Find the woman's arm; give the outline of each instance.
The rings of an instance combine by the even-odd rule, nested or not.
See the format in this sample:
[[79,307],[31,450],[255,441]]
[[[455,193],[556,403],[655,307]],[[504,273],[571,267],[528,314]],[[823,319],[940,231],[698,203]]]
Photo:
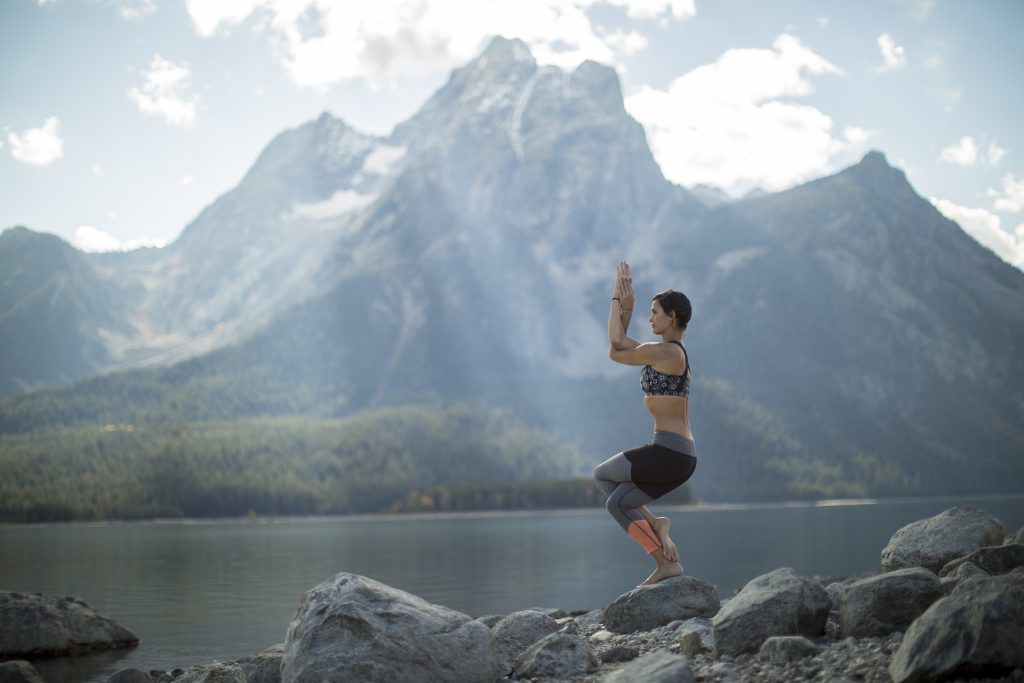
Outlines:
[[639,342],[629,337],[626,333],[633,306],[633,296],[628,266],[623,260],[618,266],[616,274],[616,280],[610,304],[608,323],[608,337],[612,350],[631,349],[639,346]]

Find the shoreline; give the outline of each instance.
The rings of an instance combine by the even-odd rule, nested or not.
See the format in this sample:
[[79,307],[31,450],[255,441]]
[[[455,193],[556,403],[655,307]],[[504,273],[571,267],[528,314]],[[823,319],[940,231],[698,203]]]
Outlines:
[[[319,515],[256,515],[213,517],[178,517],[131,519],[81,520],[34,522],[0,522],[0,529],[34,527],[179,525],[255,524],[312,523],[329,521],[364,522],[390,522],[464,519],[483,519],[509,517],[607,515],[606,511],[599,506],[576,508],[535,508],[521,509],[442,511],[398,513],[389,512]],[[659,510],[674,512],[848,507],[884,504],[902,504],[1000,500],[1024,500],[1024,492],[1016,493],[1001,493],[923,496],[917,497],[792,500],[752,502],[697,502],[689,504],[659,506]]]

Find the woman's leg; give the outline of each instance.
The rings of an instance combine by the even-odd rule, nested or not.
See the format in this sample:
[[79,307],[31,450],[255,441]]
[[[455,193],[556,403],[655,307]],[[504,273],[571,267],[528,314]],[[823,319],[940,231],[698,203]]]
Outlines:
[[[625,482],[619,485],[607,501],[608,510],[626,531],[628,535],[641,545],[656,562],[656,568],[642,585],[654,583],[670,577],[683,575],[683,568],[678,563],[678,557],[672,557],[666,551],[666,546],[661,536],[651,523],[640,510],[647,512],[643,505],[651,500],[650,496],[631,482]],[[660,518],[651,517],[657,525]]]
[[597,485],[607,496],[606,507],[612,516],[628,534],[632,538],[642,545],[649,554],[663,545],[650,523],[636,508],[646,502],[650,502],[651,498],[642,491],[631,480],[632,463],[620,452],[597,466],[594,471],[594,478]]
[[648,523],[660,540],[665,557],[669,562],[679,562],[679,557],[678,550],[674,543],[669,536],[670,525],[670,521],[668,517],[656,517],[647,509],[645,504],[637,507],[638,511]]

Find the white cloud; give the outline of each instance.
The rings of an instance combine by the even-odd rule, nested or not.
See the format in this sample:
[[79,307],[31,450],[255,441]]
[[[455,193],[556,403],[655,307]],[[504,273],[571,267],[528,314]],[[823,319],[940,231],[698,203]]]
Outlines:
[[947,147],[942,150],[939,157],[941,161],[967,166],[972,166],[976,164],[978,160],[978,149],[974,139],[970,136],[964,136],[955,144]]
[[97,178],[102,178],[106,176],[106,170],[102,168],[102,167],[98,165],[94,165],[92,168],[92,172]]
[[37,4],[40,8],[49,4],[53,4],[56,0],[37,0]]
[[925,21],[929,16],[935,4],[935,0],[910,0],[910,14],[913,19],[917,21]]
[[185,174],[180,180],[180,185],[183,187],[188,187],[192,185],[194,181],[194,176],[190,174]]
[[194,122],[199,97],[190,93],[190,73],[187,67],[175,64],[155,54],[144,82],[141,88],[133,88],[128,95],[138,106],[142,113],[161,116],[172,125],[186,125]]
[[28,129],[19,135],[13,132],[8,132],[7,140],[11,147],[11,155],[19,161],[34,165],[45,166],[62,157],[63,141],[56,132],[60,121],[55,117],[48,117],[40,128]]
[[628,56],[641,51],[648,46],[648,40],[641,34],[635,31],[626,32],[620,31],[616,31],[606,34],[604,37],[605,41],[618,53],[624,56]]
[[538,62],[572,68],[586,58],[609,64],[644,47],[646,40],[638,33],[602,32],[592,24],[585,10],[595,5],[616,6],[638,21],[684,19],[696,14],[694,0],[520,0],[514,3],[503,0],[377,0],[371,3],[341,3],[328,0],[186,0],[186,6],[197,32],[205,37],[253,18],[253,29],[266,34],[279,61],[293,80],[303,86],[322,89],[341,81],[362,78],[372,83],[449,69],[477,55],[483,42],[495,35],[520,38],[527,43]]
[[997,165],[1006,154],[1006,150],[1002,148],[994,141],[990,142],[986,151],[982,152],[972,136],[964,136],[958,142],[943,149],[940,153],[939,159],[944,162],[953,163],[965,166],[972,166],[982,163]]
[[987,159],[990,164],[995,165],[999,163],[1006,154],[1006,150],[1002,148],[994,141],[989,143],[987,154]]
[[771,49],[729,49],[714,63],[702,65],[675,79],[665,91],[646,87],[626,99],[627,110],[646,127],[651,147],[666,177],[682,185],[712,184],[738,196],[756,187],[775,191],[826,172],[834,156],[855,150],[871,133],[853,125],[844,130],[845,140],[833,136],[833,120],[817,108],[791,101],[814,91],[808,75],[841,75],[843,71],[802,44],[798,38],[784,34],[775,39]]
[[1001,228],[1001,220],[998,216],[984,209],[960,206],[950,201],[929,197],[930,200],[943,215],[959,224],[964,231],[984,246],[988,248],[1007,262],[1024,270],[1024,225],[1018,227],[1015,234],[1010,234]]
[[1024,209],[1024,178],[1017,179],[1013,173],[1008,173],[1003,178],[1001,192],[990,188],[987,195],[996,199],[995,204],[995,208],[1000,211],[1004,211],[1010,213],[1017,213]]
[[886,32],[878,36],[877,41],[884,63],[879,69],[879,71],[895,70],[907,66],[907,60],[904,47],[897,44],[892,36]]
[[121,18],[127,20],[135,20],[143,18],[155,12],[157,8],[154,0],[120,0],[118,7]]
[[872,131],[856,126],[848,126],[843,129],[844,138],[853,146],[861,146],[870,138],[877,134],[877,131]]
[[695,0],[672,0],[668,2],[661,0],[605,0],[601,2],[583,2],[577,3],[583,6],[594,4],[601,4],[619,7],[625,9],[628,16],[641,19],[653,19],[665,16],[691,17],[696,14]]
[[146,246],[161,247],[166,243],[159,240],[137,240],[121,241],[106,231],[90,226],[82,225],[77,227],[72,241],[73,245],[82,251],[95,252],[126,251]]

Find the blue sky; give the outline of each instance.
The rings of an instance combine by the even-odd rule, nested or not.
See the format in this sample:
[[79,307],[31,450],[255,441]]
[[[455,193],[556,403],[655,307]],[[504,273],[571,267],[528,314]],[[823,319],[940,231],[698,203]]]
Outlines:
[[683,186],[710,183],[738,196],[755,187],[776,191],[840,169],[876,148],[906,172],[918,191],[1004,259],[1024,268],[1024,95],[1019,83],[1024,57],[1024,3],[1014,0],[877,0],[866,2],[719,0],[376,0],[373,4],[324,0],[6,0],[0,4],[0,228],[19,224],[58,235],[87,250],[169,243],[209,203],[236,184],[274,135],[329,111],[361,131],[383,135],[414,112],[446,80],[451,69],[473,58],[494,34],[523,38],[540,62],[571,68],[587,57],[617,68],[628,109],[644,126],[664,175]]

